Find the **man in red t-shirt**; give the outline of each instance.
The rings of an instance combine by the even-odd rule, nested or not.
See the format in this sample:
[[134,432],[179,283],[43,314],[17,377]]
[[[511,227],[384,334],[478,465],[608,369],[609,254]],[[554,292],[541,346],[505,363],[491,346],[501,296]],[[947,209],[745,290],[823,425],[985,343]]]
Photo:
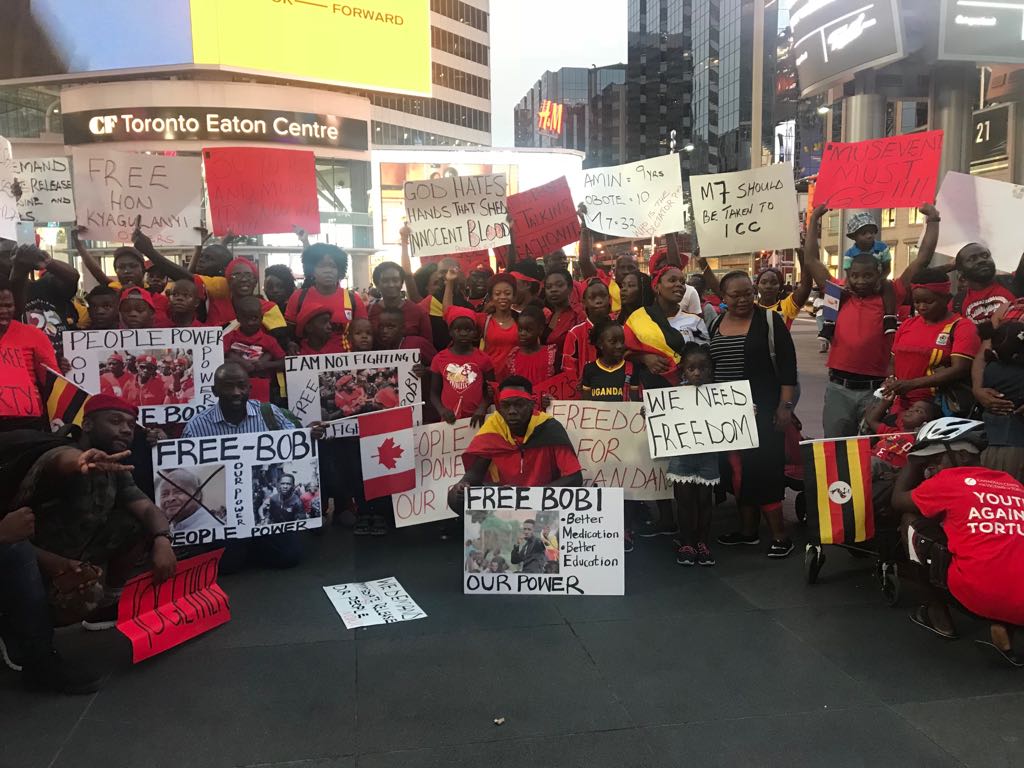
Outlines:
[[580,486],[582,482],[582,469],[571,442],[562,424],[545,413],[535,413],[532,386],[526,378],[510,375],[499,385],[496,397],[497,411],[489,416],[464,452],[462,460],[467,472],[449,493],[449,505],[455,511],[463,510],[465,488],[486,485],[498,485],[528,487],[547,486]]
[[996,265],[988,248],[978,243],[969,243],[959,250],[955,258],[955,266],[966,279],[967,291],[961,306],[961,313],[977,325],[991,321],[993,315],[1004,305],[1013,301],[1016,296],[1024,294],[1024,269],[1020,269],[1024,261],[1024,256],[1013,276],[997,275]]
[[171,401],[168,389],[162,377],[157,374],[157,358],[152,355],[140,355],[136,360],[137,376],[129,381],[125,387],[124,399],[131,404],[141,406],[163,405]]
[[[951,595],[969,611],[992,622],[990,644],[1015,666],[1024,666],[1014,653],[1009,627],[1024,624],[1024,485],[1007,473],[980,467],[979,458],[987,443],[981,422],[944,417],[929,423],[921,430],[907,466],[900,472],[893,495],[893,506],[903,514],[912,555],[920,549],[915,545],[928,526],[920,517],[933,519],[941,525],[951,559],[945,579]],[[957,637],[948,608],[937,590],[930,602],[919,607],[911,616],[913,621],[950,640]]]
[[107,359],[107,370],[100,376],[100,393],[125,398],[125,391],[129,383],[133,379],[133,375],[125,369],[125,358],[119,353],[113,353]]

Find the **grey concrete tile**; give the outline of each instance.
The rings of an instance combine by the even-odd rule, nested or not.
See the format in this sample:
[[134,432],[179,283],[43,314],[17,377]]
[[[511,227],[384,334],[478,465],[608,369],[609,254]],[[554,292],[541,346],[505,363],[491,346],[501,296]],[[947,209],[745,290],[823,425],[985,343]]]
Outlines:
[[298,757],[305,759],[354,754],[351,737],[355,726],[355,644],[339,641],[330,643],[266,646],[212,650],[201,659],[184,655],[156,657],[113,679],[99,694],[65,746],[55,765],[61,768],[137,768],[177,768],[182,765],[217,768],[257,762],[283,762]]
[[607,680],[637,722],[646,725],[813,710],[817,708],[875,703],[868,693],[825,658],[795,638],[763,612],[704,614],[690,618],[574,625],[574,629],[597,664],[602,677]]
[[[894,707],[900,714],[942,747],[968,766],[980,768],[1016,768],[1024,764],[1024,693],[1010,694],[941,701],[901,704]],[[1005,666],[1003,671],[1020,685],[1021,674]]]
[[796,717],[784,714],[649,728],[644,730],[645,738],[661,765],[699,765],[703,768],[732,768],[736,766],[758,766],[762,768],[821,768],[873,768],[877,766],[928,766],[932,768],[954,767],[960,764],[931,740],[884,707],[810,711]]
[[88,706],[92,696],[71,697],[40,693],[28,693],[21,687],[20,676],[0,664],[0,719],[2,731],[0,738],[0,768],[44,768],[50,765],[60,746]]
[[648,746],[644,734],[637,730],[619,730],[581,734],[575,734],[536,739],[519,739],[507,741],[495,741],[416,750],[366,754],[359,756],[359,768],[478,768],[483,765],[492,768],[519,768],[523,766],[556,766],[560,768],[650,768],[671,764],[655,758]]
[[310,760],[301,759],[270,763],[264,762],[251,763],[234,767],[237,768],[356,768],[357,762],[355,756],[343,756],[339,757],[314,759]]
[[[380,750],[382,746],[396,750],[593,731],[627,727],[633,724],[567,625],[537,627],[395,639],[357,637],[357,654],[360,698],[357,739],[359,753]],[[505,724],[496,728],[493,720],[504,717]]]

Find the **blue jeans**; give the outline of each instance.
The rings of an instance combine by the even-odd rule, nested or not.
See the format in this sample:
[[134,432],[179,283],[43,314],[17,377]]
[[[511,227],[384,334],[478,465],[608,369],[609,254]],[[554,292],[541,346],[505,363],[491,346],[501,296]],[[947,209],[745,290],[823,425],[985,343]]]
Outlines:
[[28,540],[7,544],[0,544],[0,610],[3,614],[17,644],[17,649],[26,661],[48,657],[53,646],[53,624],[43,579],[38,564],[34,548]]

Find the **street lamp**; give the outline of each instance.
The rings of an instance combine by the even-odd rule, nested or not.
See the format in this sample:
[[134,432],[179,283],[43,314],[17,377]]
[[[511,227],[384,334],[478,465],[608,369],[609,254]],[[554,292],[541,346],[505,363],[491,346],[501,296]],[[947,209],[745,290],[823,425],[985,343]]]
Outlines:
[[817,113],[823,116],[828,114],[832,109],[826,105],[822,105],[817,108]]
[[689,153],[694,151],[695,147],[691,142],[687,142],[683,147],[683,151]]

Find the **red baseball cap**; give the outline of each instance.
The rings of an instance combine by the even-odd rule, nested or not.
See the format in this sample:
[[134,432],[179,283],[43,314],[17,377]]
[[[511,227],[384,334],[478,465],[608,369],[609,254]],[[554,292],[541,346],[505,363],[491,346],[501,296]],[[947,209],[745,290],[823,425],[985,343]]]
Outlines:
[[142,288],[133,286],[123,289],[120,296],[120,302],[135,299],[143,301],[151,307],[155,311],[155,305],[150,292]]
[[107,394],[97,394],[89,397],[84,405],[83,414],[87,416],[96,412],[108,410],[112,410],[124,412],[130,414],[134,420],[138,420],[138,409],[121,398]]

